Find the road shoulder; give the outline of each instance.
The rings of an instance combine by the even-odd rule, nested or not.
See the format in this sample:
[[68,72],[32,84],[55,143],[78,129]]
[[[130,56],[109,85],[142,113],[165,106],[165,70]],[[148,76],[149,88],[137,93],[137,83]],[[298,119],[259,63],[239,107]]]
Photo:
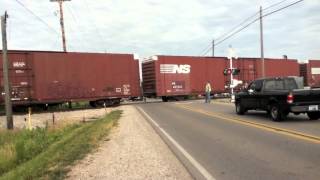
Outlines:
[[123,106],[119,108],[124,110],[123,116],[119,121],[119,125],[101,145],[97,151],[89,155],[73,167],[68,175],[68,179],[184,179],[182,180],[192,179],[188,172],[167,146],[153,129],[133,106]]

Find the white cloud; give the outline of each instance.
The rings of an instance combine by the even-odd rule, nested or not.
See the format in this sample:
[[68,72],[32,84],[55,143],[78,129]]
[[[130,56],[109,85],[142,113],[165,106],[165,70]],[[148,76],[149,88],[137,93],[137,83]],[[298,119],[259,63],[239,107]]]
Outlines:
[[[217,0],[187,0],[183,1],[173,0],[162,1],[156,0],[97,0],[93,2],[89,0],[71,0],[73,1],[64,3],[65,21],[68,51],[88,51],[130,53],[139,53],[140,57],[158,54],[193,55],[200,55],[201,51],[215,38],[219,37],[243,20],[258,11],[260,4],[266,7],[280,1],[276,0],[255,1],[247,0],[240,1],[236,0],[223,1]],[[265,57],[280,57],[285,54],[292,58],[305,59],[320,59],[320,36],[318,35],[320,18],[320,4],[318,0],[305,0],[305,1],[265,18],[264,23]],[[53,31],[60,33],[59,18],[53,14],[58,9],[58,5],[47,0],[18,0],[52,27],[54,31],[38,20],[15,1],[9,0],[0,0],[0,14],[7,10],[10,16],[8,25],[9,49],[62,50],[60,35]],[[216,47],[215,51],[217,56],[225,56],[227,47],[231,44],[238,50],[240,56],[256,57],[260,55],[259,38],[259,26],[258,22]],[[295,1],[287,0],[284,5]],[[277,7],[268,10],[269,13]]]

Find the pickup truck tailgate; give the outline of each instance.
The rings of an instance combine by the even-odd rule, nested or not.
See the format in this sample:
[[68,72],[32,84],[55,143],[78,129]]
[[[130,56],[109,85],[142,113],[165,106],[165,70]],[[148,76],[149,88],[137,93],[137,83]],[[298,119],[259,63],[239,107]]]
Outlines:
[[301,89],[297,89],[292,92],[294,97],[294,102],[296,105],[319,104],[320,104],[320,88],[316,88],[318,89],[307,89],[309,90]]

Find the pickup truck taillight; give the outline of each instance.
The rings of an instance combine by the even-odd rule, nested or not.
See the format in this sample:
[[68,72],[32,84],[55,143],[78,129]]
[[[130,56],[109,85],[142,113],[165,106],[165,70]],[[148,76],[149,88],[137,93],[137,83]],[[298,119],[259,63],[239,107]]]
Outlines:
[[293,103],[294,99],[294,97],[292,93],[289,93],[287,96],[287,103],[289,104]]

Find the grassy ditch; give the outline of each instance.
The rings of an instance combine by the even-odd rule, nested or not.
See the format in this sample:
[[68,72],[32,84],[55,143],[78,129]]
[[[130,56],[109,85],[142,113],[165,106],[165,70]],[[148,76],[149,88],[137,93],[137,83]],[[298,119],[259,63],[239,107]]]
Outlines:
[[31,131],[27,130],[13,131],[0,131],[0,180],[4,179],[8,180],[25,179],[60,179],[64,178],[70,166],[77,160],[82,158],[93,149],[97,147],[101,139],[107,135],[113,126],[117,125],[118,119],[120,118],[122,111],[113,111],[101,119],[96,121],[70,125],[58,128],[38,128]]

